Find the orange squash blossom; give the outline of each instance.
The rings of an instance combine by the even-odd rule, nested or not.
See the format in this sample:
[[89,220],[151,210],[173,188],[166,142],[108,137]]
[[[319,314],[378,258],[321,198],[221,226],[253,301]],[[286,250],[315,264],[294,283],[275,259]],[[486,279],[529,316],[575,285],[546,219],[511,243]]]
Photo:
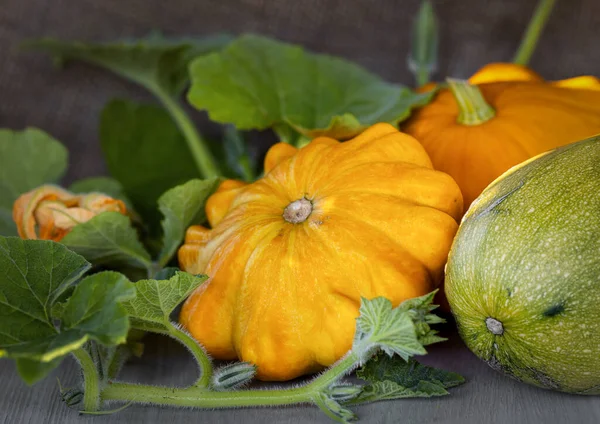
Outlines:
[[282,142],[272,147],[265,158],[265,177],[251,184],[226,180],[207,202],[206,211],[211,229],[195,225],[189,228],[178,256],[181,267],[187,272],[208,274],[210,279],[190,296],[182,308],[179,322],[216,358],[248,361],[257,365],[259,378],[265,380],[286,380],[316,371],[335,362],[351,347],[361,297],[372,298],[383,295],[396,305],[406,299],[425,294],[436,288],[443,278],[443,267],[462,212],[462,196],[454,180],[446,174],[434,170],[424,149],[415,139],[386,124],[376,124],[354,139],[343,143],[321,136],[299,150]]
[[488,184],[511,167],[543,152],[600,133],[600,82],[596,77],[583,76],[560,81],[546,82],[537,74],[524,66],[505,63],[488,64],[470,78],[468,82],[449,80],[449,89],[440,90],[433,101],[419,110],[402,126],[402,130],[413,136],[421,142],[430,156],[435,168],[451,175],[462,189],[466,209]]
[[60,241],[77,225],[87,221],[102,212],[110,211],[128,214],[123,202],[100,193],[75,194],[55,185],[43,185],[20,196],[13,205],[13,219],[16,224],[19,235],[24,239],[38,239]]

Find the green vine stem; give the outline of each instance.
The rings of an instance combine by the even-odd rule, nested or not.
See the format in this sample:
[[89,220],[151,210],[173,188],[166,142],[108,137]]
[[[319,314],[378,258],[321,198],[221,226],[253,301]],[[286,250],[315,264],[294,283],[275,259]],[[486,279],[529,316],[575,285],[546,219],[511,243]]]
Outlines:
[[459,110],[459,114],[457,118],[457,123],[468,126],[474,126],[482,124],[492,119],[495,115],[495,110],[487,103],[478,87],[469,83],[468,81],[449,78],[447,80],[448,86],[454,97],[458,105]]
[[85,411],[92,412],[100,410],[100,381],[96,366],[91,356],[81,347],[72,352],[74,356],[79,363],[82,369],[84,381],[84,407]]
[[206,388],[210,385],[212,377],[212,371],[213,369],[210,357],[208,355],[204,350],[188,333],[168,321],[167,326],[169,335],[177,340],[187,348],[193,356],[199,367],[199,377],[192,387],[197,388]]
[[556,0],[540,0],[526,30],[519,47],[514,57],[513,62],[516,64],[527,65],[536,47],[542,32],[546,24],[556,2]]
[[417,15],[412,30],[412,34],[411,51],[408,60],[409,69],[415,77],[417,87],[422,86],[429,82],[431,74],[434,72],[437,65],[438,47],[438,23],[430,0],[423,0]]
[[359,362],[358,356],[351,352],[328,370],[304,386],[285,389],[252,390],[230,391],[211,391],[194,386],[180,389],[115,382],[107,386],[102,393],[102,400],[139,403],[150,403],[160,405],[167,405],[202,408],[219,408],[286,405],[302,403],[316,403],[321,393],[337,380],[355,369]]
[[155,88],[150,91],[158,97],[170,114],[183,134],[196,165],[200,175],[204,178],[209,178],[221,176],[216,161],[207,146],[205,141],[198,132],[197,129],[179,102],[159,88]]

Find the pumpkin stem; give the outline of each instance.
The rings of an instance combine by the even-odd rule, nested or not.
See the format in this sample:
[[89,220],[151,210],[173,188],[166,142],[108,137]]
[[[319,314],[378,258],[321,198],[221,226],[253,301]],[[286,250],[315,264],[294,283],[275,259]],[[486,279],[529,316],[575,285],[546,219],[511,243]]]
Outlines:
[[478,86],[470,84],[469,81],[447,78],[448,86],[458,104],[459,112],[457,122],[462,125],[473,126],[482,124],[495,117],[495,111],[485,100]]
[[291,203],[284,209],[283,218],[288,222],[294,224],[302,223],[309,217],[312,212],[312,204],[309,200],[305,198],[301,198]]

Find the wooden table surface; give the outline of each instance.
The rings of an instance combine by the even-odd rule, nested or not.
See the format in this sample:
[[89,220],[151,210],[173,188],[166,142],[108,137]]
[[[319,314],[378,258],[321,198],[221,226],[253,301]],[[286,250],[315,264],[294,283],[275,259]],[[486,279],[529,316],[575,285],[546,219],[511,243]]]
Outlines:
[[[600,424],[600,397],[567,395],[536,388],[510,379],[493,370],[468,351],[454,331],[450,330],[446,336],[450,341],[430,347],[430,354],[422,358],[422,362],[461,373],[468,380],[465,384],[451,390],[450,396],[428,399],[409,399],[374,403],[355,408],[361,423],[381,423],[516,424]],[[73,424],[166,423],[170,424],[195,422],[215,424],[236,423],[332,423],[318,408],[309,406],[261,409],[210,410],[211,411],[140,406],[132,406],[116,414],[105,416],[81,416],[60,401],[56,377],[67,387],[77,383],[78,373],[74,361],[68,359],[48,378],[32,387],[28,387],[19,380],[12,362],[0,359],[0,424]],[[195,366],[184,348],[167,338],[151,336],[146,339],[146,351],[143,357],[129,362],[125,368],[121,378],[148,384],[183,386],[193,381]]]

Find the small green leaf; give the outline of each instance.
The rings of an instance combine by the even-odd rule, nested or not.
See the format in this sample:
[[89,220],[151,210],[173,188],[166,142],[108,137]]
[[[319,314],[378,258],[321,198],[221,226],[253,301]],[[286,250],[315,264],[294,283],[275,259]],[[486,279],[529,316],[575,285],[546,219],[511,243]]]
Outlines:
[[17,235],[16,227],[12,219],[12,206],[18,196],[43,184],[57,182],[66,170],[68,158],[68,152],[62,144],[44,132],[34,128],[28,128],[22,131],[14,131],[6,129],[0,129],[0,235]]
[[367,360],[375,349],[379,348],[389,355],[397,354],[406,359],[414,355],[422,355],[427,353],[419,339],[413,320],[407,310],[403,310],[401,305],[395,309],[387,298],[378,297],[371,300],[363,298],[360,309],[360,315],[357,319],[356,331],[352,350],[360,357],[363,363]]
[[444,341],[447,339],[437,336],[438,332],[430,327],[432,324],[445,323],[444,319],[430,312],[434,310],[439,306],[432,304],[437,290],[428,294],[407,300],[397,307],[401,310],[408,312],[415,325],[416,331],[420,342],[423,346]]
[[169,329],[170,315],[177,306],[182,302],[201,284],[208,278],[205,276],[197,276],[183,272],[179,272],[169,280],[141,280],[136,283],[137,297],[124,305],[130,316],[133,328],[157,332],[167,331]]
[[114,178],[120,182],[126,195],[130,198],[135,208],[145,220],[150,229],[157,228],[161,218],[156,206],[157,200],[164,192],[173,187],[200,176],[183,136],[167,112],[159,106],[139,104],[124,100],[113,100],[107,104],[102,112],[100,122],[100,135],[102,148],[109,171]]
[[456,373],[434,368],[421,364],[412,358],[407,361],[397,356],[390,357],[384,354],[378,354],[366,363],[362,368],[357,371],[357,377],[370,383],[364,387],[360,395],[350,402],[354,404],[383,400],[413,397],[427,397],[448,395],[447,389],[464,383],[464,378]]
[[117,212],[103,212],[86,222],[76,225],[60,242],[81,255],[94,264],[99,265],[119,266],[123,265],[141,268],[151,268],[152,264],[150,256],[138,239],[137,233],[133,228],[128,217]]
[[52,55],[56,63],[60,65],[73,60],[78,60],[102,67],[143,86],[152,91],[158,87],[172,95],[176,95],[181,92],[188,80],[187,70],[188,62],[195,57],[221,48],[232,39],[226,34],[203,38],[190,38],[170,39],[162,37],[158,32],[141,39],[131,39],[107,43],[88,43],[65,41],[49,38],[29,41],[24,43],[24,47],[31,49],[47,52]]
[[129,328],[129,323],[125,310],[119,303],[135,296],[134,286],[120,274],[109,272],[99,273],[81,280],[61,310],[59,326],[52,311],[57,299],[90,267],[86,260],[57,242],[0,237],[0,267],[3,271],[0,276],[0,355],[16,359],[18,371],[26,382],[31,384],[42,378],[61,362],[63,357],[92,339],[108,345],[112,345],[124,342]]
[[191,65],[192,86],[188,94],[189,102],[198,109],[207,110],[211,118],[217,122],[234,124],[240,130],[274,128],[283,141],[292,142],[298,133],[308,137],[326,135],[340,139],[350,138],[374,123],[385,122],[396,124],[409,116],[411,108],[424,104],[429,101],[431,94],[416,94],[406,87],[387,83],[351,62],[328,56],[308,53],[299,47],[252,35],[245,35],[230,44],[223,51],[196,58]]
[[205,219],[204,208],[207,199],[216,189],[220,181],[217,177],[212,179],[204,180],[194,179],[182,185],[174,187],[163,194],[158,200],[159,208],[164,217],[162,222],[163,234],[163,247],[159,255],[158,264],[164,266],[167,264],[183,240],[186,228],[193,223],[200,223]]

